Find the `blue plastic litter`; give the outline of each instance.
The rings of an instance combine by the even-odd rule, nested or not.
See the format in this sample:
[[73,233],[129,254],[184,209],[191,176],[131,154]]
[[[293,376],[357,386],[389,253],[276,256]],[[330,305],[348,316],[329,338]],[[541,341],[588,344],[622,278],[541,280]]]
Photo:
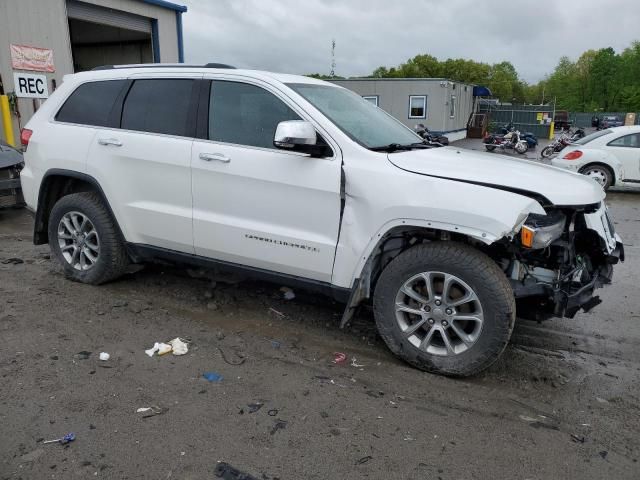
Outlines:
[[223,380],[223,376],[215,372],[205,372],[203,375],[204,378],[210,382],[219,382]]

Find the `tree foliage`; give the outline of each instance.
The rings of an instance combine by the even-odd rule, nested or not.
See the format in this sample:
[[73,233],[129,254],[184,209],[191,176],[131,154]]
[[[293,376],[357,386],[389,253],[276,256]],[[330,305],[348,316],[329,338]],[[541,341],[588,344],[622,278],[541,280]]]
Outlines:
[[[370,77],[377,78],[445,78],[462,82],[487,86],[503,102],[529,103],[538,104],[551,101],[555,98],[557,108],[573,111],[640,111],[640,41],[636,41],[618,55],[611,47],[597,50],[587,50],[575,61],[565,56],[561,57],[553,72],[536,84],[528,84],[520,78],[514,66],[509,62],[490,64],[463,59],[448,59],[441,61],[432,55],[424,54],[418,55],[395,67],[380,66],[373,71]],[[314,73],[315,78],[329,78]]]

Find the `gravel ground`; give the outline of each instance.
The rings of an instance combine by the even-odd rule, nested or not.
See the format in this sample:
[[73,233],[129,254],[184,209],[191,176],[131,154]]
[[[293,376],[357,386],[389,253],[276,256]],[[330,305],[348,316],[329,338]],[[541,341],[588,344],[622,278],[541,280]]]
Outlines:
[[[18,257],[23,263],[0,263],[0,373],[3,385],[0,391],[0,479],[90,478],[127,479],[210,479],[219,460],[261,479],[395,478],[412,479],[640,479],[640,342],[638,280],[640,241],[640,194],[614,192],[608,198],[627,249],[627,262],[617,267],[613,285],[602,291],[603,304],[588,314],[540,324],[519,320],[511,343],[499,362],[475,378],[456,380],[420,372],[395,359],[376,336],[370,311],[363,311],[347,331],[338,329],[341,307],[324,298],[296,290],[296,299],[285,301],[277,285],[208,277],[204,272],[149,266],[108,285],[94,287],[67,282],[49,257],[48,247],[31,244],[32,219],[24,210],[0,211],[0,261]],[[188,355],[149,358],[143,350],[178,336],[190,341]],[[78,439],[68,446],[41,443],[74,431]],[[224,378],[215,384],[202,378],[205,372],[218,372]],[[334,352],[347,353],[345,364],[333,364]],[[158,414],[135,412],[139,407],[153,407]],[[100,362],[99,352],[109,352],[111,359]]]

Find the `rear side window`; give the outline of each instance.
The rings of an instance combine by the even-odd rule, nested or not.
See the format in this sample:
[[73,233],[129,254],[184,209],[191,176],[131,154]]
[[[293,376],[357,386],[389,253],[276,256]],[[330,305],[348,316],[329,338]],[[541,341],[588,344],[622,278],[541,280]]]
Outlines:
[[135,80],[125,100],[122,113],[121,128],[130,130],[184,136],[192,136],[192,130],[189,126],[189,115],[191,96],[194,81],[190,79],[151,79],[147,80]]
[[616,139],[608,143],[609,146],[619,147],[623,147],[640,148],[640,134],[629,134],[631,135],[626,135]]
[[287,120],[300,120],[299,116],[282,101],[271,93],[257,86],[237,82],[225,81],[213,81],[211,90],[209,114],[209,139],[222,142],[266,148],[274,148],[273,141],[278,123]]
[[73,92],[60,109],[55,117],[56,121],[95,126],[118,126],[116,125],[109,125],[109,116],[114,106],[116,100],[124,85],[127,80],[111,80],[107,81],[88,82],[81,85]]

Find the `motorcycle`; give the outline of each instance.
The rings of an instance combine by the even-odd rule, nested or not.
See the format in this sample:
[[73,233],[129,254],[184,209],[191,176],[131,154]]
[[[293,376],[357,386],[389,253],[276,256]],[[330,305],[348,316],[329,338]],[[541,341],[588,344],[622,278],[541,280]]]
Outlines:
[[586,135],[583,128],[579,128],[573,132],[569,132],[560,136],[551,143],[541,151],[541,158],[548,158],[552,155],[560,152],[567,146],[582,138]]
[[577,128],[574,132],[570,132],[572,142],[573,142],[585,137],[586,135],[584,128],[579,127],[581,128]]
[[[520,134],[521,139],[526,141],[530,149],[535,149],[538,144],[538,140],[536,136],[531,132],[525,132]],[[514,124],[510,123],[501,127],[501,132],[503,135],[507,134],[515,129]]]
[[487,151],[492,152],[497,148],[504,150],[511,149],[520,154],[525,154],[529,148],[528,143],[520,137],[520,133],[518,130],[514,130],[503,136],[491,134],[487,134],[483,140],[483,142]]
[[418,124],[415,128],[416,133],[422,137],[428,145],[436,147],[440,147],[449,145],[449,139],[445,136],[433,134],[424,124]]

